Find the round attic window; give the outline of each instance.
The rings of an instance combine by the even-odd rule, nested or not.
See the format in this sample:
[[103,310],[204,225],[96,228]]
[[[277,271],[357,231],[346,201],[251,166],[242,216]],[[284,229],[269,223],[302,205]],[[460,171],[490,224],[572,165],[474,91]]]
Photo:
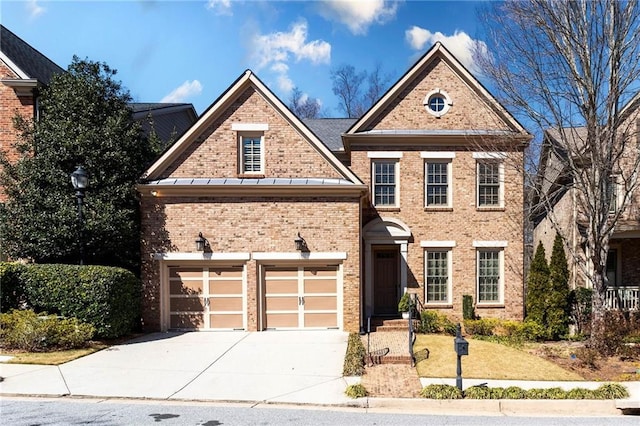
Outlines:
[[427,112],[439,118],[440,117],[447,113],[452,104],[451,100],[447,94],[443,91],[439,89],[435,89],[427,94],[425,98],[423,103]]

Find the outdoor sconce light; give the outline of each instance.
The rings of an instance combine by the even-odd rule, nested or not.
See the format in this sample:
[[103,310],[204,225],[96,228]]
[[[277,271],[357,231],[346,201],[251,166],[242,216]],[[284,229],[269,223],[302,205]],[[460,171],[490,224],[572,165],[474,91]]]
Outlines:
[[303,252],[308,252],[309,250],[307,246],[306,242],[299,232],[298,231],[297,238],[294,240],[295,244],[296,250]]
[[203,237],[202,233],[200,232],[197,239],[195,240],[196,248],[197,251],[204,252],[205,250],[211,248],[207,239]]
[[454,349],[456,353],[457,357],[457,368],[456,385],[461,392],[462,390],[462,378],[461,357],[468,354],[468,343],[461,334],[461,326],[458,322],[456,329],[456,336],[454,340]]

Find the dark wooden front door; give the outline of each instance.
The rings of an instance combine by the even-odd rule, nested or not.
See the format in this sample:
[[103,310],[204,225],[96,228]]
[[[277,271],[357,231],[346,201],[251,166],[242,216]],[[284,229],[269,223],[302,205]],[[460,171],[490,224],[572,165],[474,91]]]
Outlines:
[[373,249],[373,260],[374,264],[373,271],[374,314],[387,316],[398,314],[399,274],[399,251],[398,247],[378,247]]

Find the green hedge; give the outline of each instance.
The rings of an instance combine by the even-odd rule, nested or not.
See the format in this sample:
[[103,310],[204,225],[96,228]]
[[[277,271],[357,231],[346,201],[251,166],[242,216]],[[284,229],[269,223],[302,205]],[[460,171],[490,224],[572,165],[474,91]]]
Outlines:
[[592,390],[581,388],[576,388],[566,391],[558,387],[550,388],[536,388],[525,390],[521,388],[513,386],[507,388],[482,386],[474,386],[467,388],[464,392],[460,392],[457,387],[449,385],[432,384],[423,388],[421,392],[422,397],[430,399],[545,399],[551,399],[555,400],[570,399],[586,399],[603,400],[629,398],[629,393],[627,388],[617,383],[604,383],[599,388]]
[[135,275],[126,269],[103,266],[84,266],[57,264],[29,264],[22,267],[18,275],[27,305],[37,311],[44,311],[74,318],[94,326],[98,337],[111,338],[122,336],[132,331],[138,324],[140,313],[140,284]]
[[25,293],[23,284],[20,278],[20,273],[27,267],[23,264],[14,262],[0,262],[0,312],[8,312],[12,309],[18,308],[26,302],[25,297]]

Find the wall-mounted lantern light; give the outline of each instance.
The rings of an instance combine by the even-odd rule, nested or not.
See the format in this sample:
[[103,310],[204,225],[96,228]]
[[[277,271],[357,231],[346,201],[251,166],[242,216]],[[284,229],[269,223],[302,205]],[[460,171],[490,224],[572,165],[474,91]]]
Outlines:
[[304,239],[300,234],[298,231],[297,238],[294,240],[295,244],[296,250],[303,252],[308,252],[309,250],[305,240]]
[[210,245],[207,239],[202,236],[204,235],[200,232],[197,237],[195,241],[196,246],[196,250],[200,252],[204,252],[204,251],[209,249]]

